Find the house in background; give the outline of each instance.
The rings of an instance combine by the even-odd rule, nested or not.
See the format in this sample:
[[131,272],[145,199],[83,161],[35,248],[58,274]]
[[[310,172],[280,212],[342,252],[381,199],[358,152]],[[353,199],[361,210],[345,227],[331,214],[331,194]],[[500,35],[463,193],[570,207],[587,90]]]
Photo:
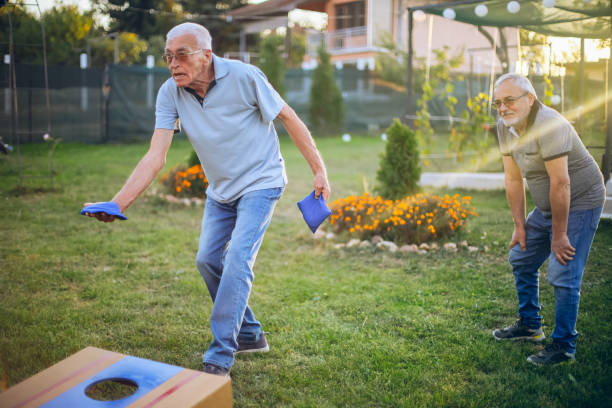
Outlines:
[[[360,69],[374,70],[376,54],[387,51],[381,47],[382,40],[385,36],[393,38],[398,48],[408,51],[408,7],[415,7],[433,3],[421,0],[269,0],[261,3],[249,5],[232,11],[228,15],[232,20],[240,23],[242,27],[240,56],[243,60],[247,59],[244,37],[247,33],[252,33],[285,26],[289,36],[288,13],[295,9],[315,11],[327,14],[328,22],[327,27],[323,33],[310,29],[307,38],[307,50],[303,68],[314,68],[316,64],[316,50],[321,41],[324,41],[333,63],[339,68],[348,65],[353,65]],[[413,49],[416,58],[431,56],[431,50],[449,47],[451,53],[464,52],[464,63],[457,71],[487,74],[491,69],[491,63],[496,74],[513,69],[517,59],[518,29],[505,27],[500,33],[497,28],[480,28],[488,34],[489,39],[475,26],[423,13],[415,13],[413,20]],[[499,45],[504,44],[507,51],[504,68],[492,50],[492,41]]]

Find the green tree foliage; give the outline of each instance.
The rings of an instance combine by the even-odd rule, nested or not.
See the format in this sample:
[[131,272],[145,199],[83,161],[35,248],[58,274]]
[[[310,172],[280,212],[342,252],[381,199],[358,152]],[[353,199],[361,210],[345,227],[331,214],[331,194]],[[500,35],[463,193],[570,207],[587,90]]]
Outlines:
[[283,57],[284,41],[284,37],[276,34],[272,34],[262,38],[260,45],[260,56],[258,61],[258,65],[267,77],[269,81],[279,94],[284,95],[285,89],[283,84],[283,80],[286,69],[286,64]]
[[155,58],[155,65],[161,67],[167,67],[167,65],[162,58],[162,56],[165,50],[165,35],[157,35],[149,38],[147,42],[148,46],[146,52],[147,55],[153,55]]
[[313,78],[310,93],[310,125],[319,132],[325,134],[330,134],[343,129],[344,111],[342,95],[334,77],[334,69],[330,62],[330,56],[327,52],[324,45],[322,43],[318,49],[319,62],[313,73]]
[[[436,97],[443,100],[450,116],[455,116],[455,107],[457,103],[457,98],[453,95],[454,87],[450,73],[451,70],[459,67],[463,62],[463,49],[450,58],[447,54],[450,48],[444,47],[445,48],[433,50],[435,63],[430,65],[429,74],[429,80],[425,79],[420,86],[422,91],[421,95],[417,102],[419,110],[415,113],[417,117],[414,123],[416,128],[416,136],[422,151],[427,154],[430,149],[432,137],[434,132],[431,124],[428,103]],[[461,79],[460,75],[457,79]]]
[[406,63],[406,53],[398,47],[394,39],[390,33],[384,33],[381,37],[380,42],[383,52],[377,54],[375,62],[375,72],[381,79],[401,86],[405,85],[407,76]]
[[87,38],[93,33],[94,27],[94,22],[92,13],[81,13],[77,7],[73,5],[63,5],[54,7],[43,14],[47,39],[47,51],[48,63],[52,64],[71,65],[77,65],[79,62],[79,54],[87,49]]
[[[171,27],[180,21],[181,13],[180,7],[172,0],[105,0],[102,7],[111,18],[111,22],[109,31],[124,32],[132,32],[146,39],[152,36],[167,32]],[[103,3],[99,0],[98,4]]]
[[14,53],[16,62],[42,63],[42,50],[34,44],[41,44],[42,40],[41,33],[41,27],[37,19],[22,6],[17,5],[14,7],[10,7],[11,16],[11,20],[9,25],[9,6],[0,7],[0,39],[2,54],[9,54],[9,40],[10,26],[12,23],[13,31]]
[[[118,35],[118,48],[119,52],[118,59],[118,63],[127,65],[143,63],[148,47],[147,42],[140,38],[134,33],[125,32]],[[106,64],[112,64],[114,60],[114,39],[106,37],[98,37],[91,40],[92,60],[91,66],[102,66]],[[160,59],[159,55],[156,55],[156,59]]]
[[[87,39],[94,31],[94,22],[92,13],[81,13],[75,5],[60,5],[47,10],[42,16],[45,28],[47,47],[47,60],[49,64],[70,65],[76,65],[79,61],[79,54],[87,49]],[[42,34],[40,22],[37,17],[21,6],[11,7],[11,16],[13,28],[13,35],[15,58],[16,63],[42,63]],[[7,7],[2,7],[0,11],[0,42],[5,43],[5,49],[8,54],[9,29]]]
[[544,75],[543,80],[545,85],[544,94],[542,98],[542,102],[546,105],[548,106],[552,106],[552,104],[551,99],[554,93],[554,86],[548,75]]
[[211,34],[213,41],[213,51],[221,56],[226,51],[234,51],[238,50],[240,30],[239,25],[226,20],[224,15],[229,11],[247,4],[248,0],[180,0],[179,3],[189,20],[201,24],[207,28]]
[[377,180],[379,184],[377,188],[378,193],[385,199],[399,199],[411,194],[416,193],[419,189],[418,183],[420,179],[421,171],[419,163],[419,154],[418,145],[415,134],[409,127],[401,123],[399,119],[395,119],[393,124],[387,129],[388,141],[384,152],[381,156],[380,164],[377,173]]
[[304,34],[292,31],[291,36],[290,54],[288,63],[289,67],[301,67],[304,57],[306,50],[306,38]]
[[[455,153],[458,160],[463,160],[463,152],[467,150],[473,150],[479,153],[485,153],[489,148],[494,139],[490,131],[494,125],[494,118],[488,112],[488,97],[485,93],[480,93],[467,101],[467,108],[462,115],[463,122],[458,127],[451,129],[451,133],[449,141],[449,150]],[[476,154],[475,159],[484,157],[484,154]]]

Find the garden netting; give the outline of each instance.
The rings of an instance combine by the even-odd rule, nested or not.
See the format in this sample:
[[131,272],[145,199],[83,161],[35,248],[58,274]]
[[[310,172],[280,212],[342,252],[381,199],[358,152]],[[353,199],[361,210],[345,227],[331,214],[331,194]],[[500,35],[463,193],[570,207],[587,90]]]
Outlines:
[[[50,100],[51,104],[50,117],[52,134],[65,140],[92,143],[149,140],[153,131],[155,101],[158,89],[169,76],[167,68],[148,69],[144,67],[124,66],[108,66],[106,73],[104,69],[90,68],[83,70],[77,67],[49,67]],[[392,123],[394,118],[403,118],[406,112],[406,92],[404,88],[381,81],[371,72],[346,67],[335,71],[335,76],[343,96],[345,116],[343,130],[351,132],[381,132]],[[17,78],[19,105],[19,117],[18,128],[21,143],[41,142],[47,126],[47,113],[45,102],[44,78],[42,66],[17,65]],[[312,71],[293,69],[287,72],[285,78],[285,99],[305,122],[309,123],[310,90],[312,82]],[[454,95],[458,100],[455,116],[460,117],[468,98],[482,92],[488,95],[489,85],[489,75],[467,75],[453,80],[455,86]],[[11,121],[10,90],[7,86],[8,69],[6,65],[0,67],[1,92],[0,101],[0,134],[5,142],[12,143]],[[428,105],[434,126],[448,128],[450,117],[442,99],[433,99]],[[576,106],[575,99],[579,83],[575,77],[565,77],[566,96],[565,101],[566,110]],[[585,96],[596,95],[603,87],[603,82],[588,80]],[[538,95],[543,95],[544,85],[543,77],[531,77]],[[558,95],[560,88],[560,78],[551,78]],[[595,112],[596,117],[604,118],[603,112]],[[418,95],[412,100],[415,107]],[[277,129],[284,131],[280,124]]]

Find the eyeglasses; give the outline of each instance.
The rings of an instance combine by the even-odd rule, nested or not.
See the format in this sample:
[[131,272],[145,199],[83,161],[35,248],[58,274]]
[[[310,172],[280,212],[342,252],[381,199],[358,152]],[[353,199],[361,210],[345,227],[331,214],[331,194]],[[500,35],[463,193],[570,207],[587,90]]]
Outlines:
[[182,51],[180,51],[175,54],[167,52],[162,55],[163,60],[167,63],[170,64],[175,57],[178,61],[185,61],[188,57],[189,56],[200,52],[204,50],[202,49],[198,49],[198,50],[190,52]]
[[515,97],[509,96],[504,98],[500,100],[494,100],[491,105],[493,109],[500,109],[502,105],[502,104],[509,108],[511,108],[517,100],[527,95],[528,93],[529,92],[525,92],[519,96]]

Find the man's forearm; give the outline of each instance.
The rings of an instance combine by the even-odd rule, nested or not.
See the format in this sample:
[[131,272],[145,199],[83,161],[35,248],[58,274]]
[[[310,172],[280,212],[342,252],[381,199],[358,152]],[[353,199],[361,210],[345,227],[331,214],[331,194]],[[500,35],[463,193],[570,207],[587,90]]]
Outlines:
[[553,238],[567,233],[567,228],[571,194],[570,193],[570,184],[568,180],[561,180],[557,182],[551,182],[549,199],[550,198],[552,217],[552,228]]
[[526,211],[525,210],[525,197],[524,184],[522,179],[505,179],[506,195],[511,211],[515,227],[519,227],[524,228]]
[[138,164],[120,191],[115,196],[112,201],[116,202],[120,208],[122,212],[126,210],[148,187],[165,164],[165,159],[156,156],[152,154],[146,154]]
[[326,175],[325,165],[312,137],[308,129],[302,121],[298,119],[285,124],[286,129],[293,142],[304,157],[311,168],[314,174],[322,174]]

